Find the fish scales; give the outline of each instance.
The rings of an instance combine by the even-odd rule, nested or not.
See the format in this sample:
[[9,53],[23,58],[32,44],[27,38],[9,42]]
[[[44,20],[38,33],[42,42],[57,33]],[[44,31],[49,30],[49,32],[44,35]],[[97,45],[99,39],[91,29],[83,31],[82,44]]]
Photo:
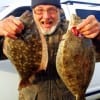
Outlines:
[[[32,82],[30,80],[32,75],[39,70],[43,69],[44,70],[47,68],[46,67],[48,60],[47,47],[45,39],[42,34],[41,34],[37,32],[35,34],[33,23],[32,17],[33,17],[29,11],[27,11],[18,18],[24,23],[25,27],[21,34],[18,34],[17,37],[18,37],[17,39],[13,39],[6,37],[4,41],[4,46],[3,50],[5,54],[11,62],[15,67],[21,78],[20,85],[19,83],[19,88],[21,88],[27,85]],[[46,68],[42,68],[43,67],[44,67]]]
[[94,70],[95,66],[95,59],[94,48],[91,40],[82,36],[75,36],[72,32],[71,27],[76,25],[80,23],[81,21],[81,20],[78,16],[74,15],[72,15],[71,20],[69,24],[68,30],[67,33],[65,33],[59,46],[56,59],[56,68],[59,75],[65,84],[66,86],[72,93],[76,98],[76,100],[85,100],[85,93],[88,87],[90,82],[93,75]]

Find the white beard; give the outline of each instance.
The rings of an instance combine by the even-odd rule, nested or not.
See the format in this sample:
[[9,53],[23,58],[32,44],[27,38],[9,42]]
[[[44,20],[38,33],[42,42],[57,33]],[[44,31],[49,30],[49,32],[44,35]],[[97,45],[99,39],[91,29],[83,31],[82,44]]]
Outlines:
[[44,35],[49,35],[53,34],[56,29],[58,25],[58,22],[55,26],[51,26],[53,27],[47,31],[48,30],[44,30],[41,26],[39,29],[40,32]]

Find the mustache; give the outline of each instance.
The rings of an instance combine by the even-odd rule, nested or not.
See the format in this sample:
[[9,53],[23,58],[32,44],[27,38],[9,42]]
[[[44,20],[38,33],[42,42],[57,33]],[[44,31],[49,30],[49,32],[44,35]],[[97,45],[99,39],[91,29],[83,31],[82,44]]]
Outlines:
[[45,24],[52,24],[53,22],[53,20],[41,20],[40,23]]

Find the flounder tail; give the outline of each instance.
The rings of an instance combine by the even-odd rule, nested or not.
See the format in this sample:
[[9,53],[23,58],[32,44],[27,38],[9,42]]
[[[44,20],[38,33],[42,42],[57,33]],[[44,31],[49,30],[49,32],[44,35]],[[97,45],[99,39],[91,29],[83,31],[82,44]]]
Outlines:
[[22,90],[21,89],[26,87],[32,84],[28,81],[30,80],[25,81],[27,80],[21,80],[19,84],[18,90]]
[[84,95],[76,95],[76,100],[86,100]]

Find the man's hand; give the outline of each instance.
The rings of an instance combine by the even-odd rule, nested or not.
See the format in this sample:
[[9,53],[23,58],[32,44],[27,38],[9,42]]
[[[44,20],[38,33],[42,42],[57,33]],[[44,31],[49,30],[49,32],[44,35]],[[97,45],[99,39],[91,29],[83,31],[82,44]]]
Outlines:
[[24,26],[22,22],[18,19],[13,16],[10,16],[0,21],[0,36],[10,37],[11,38],[16,39],[16,37],[17,39],[16,34],[22,33],[21,32],[24,28]]
[[98,35],[100,34],[100,22],[98,22],[98,21],[95,17],[94,15],[90,15],[80,23],[77,27],[77,28],[82,35],[88,38],[94,38]]

